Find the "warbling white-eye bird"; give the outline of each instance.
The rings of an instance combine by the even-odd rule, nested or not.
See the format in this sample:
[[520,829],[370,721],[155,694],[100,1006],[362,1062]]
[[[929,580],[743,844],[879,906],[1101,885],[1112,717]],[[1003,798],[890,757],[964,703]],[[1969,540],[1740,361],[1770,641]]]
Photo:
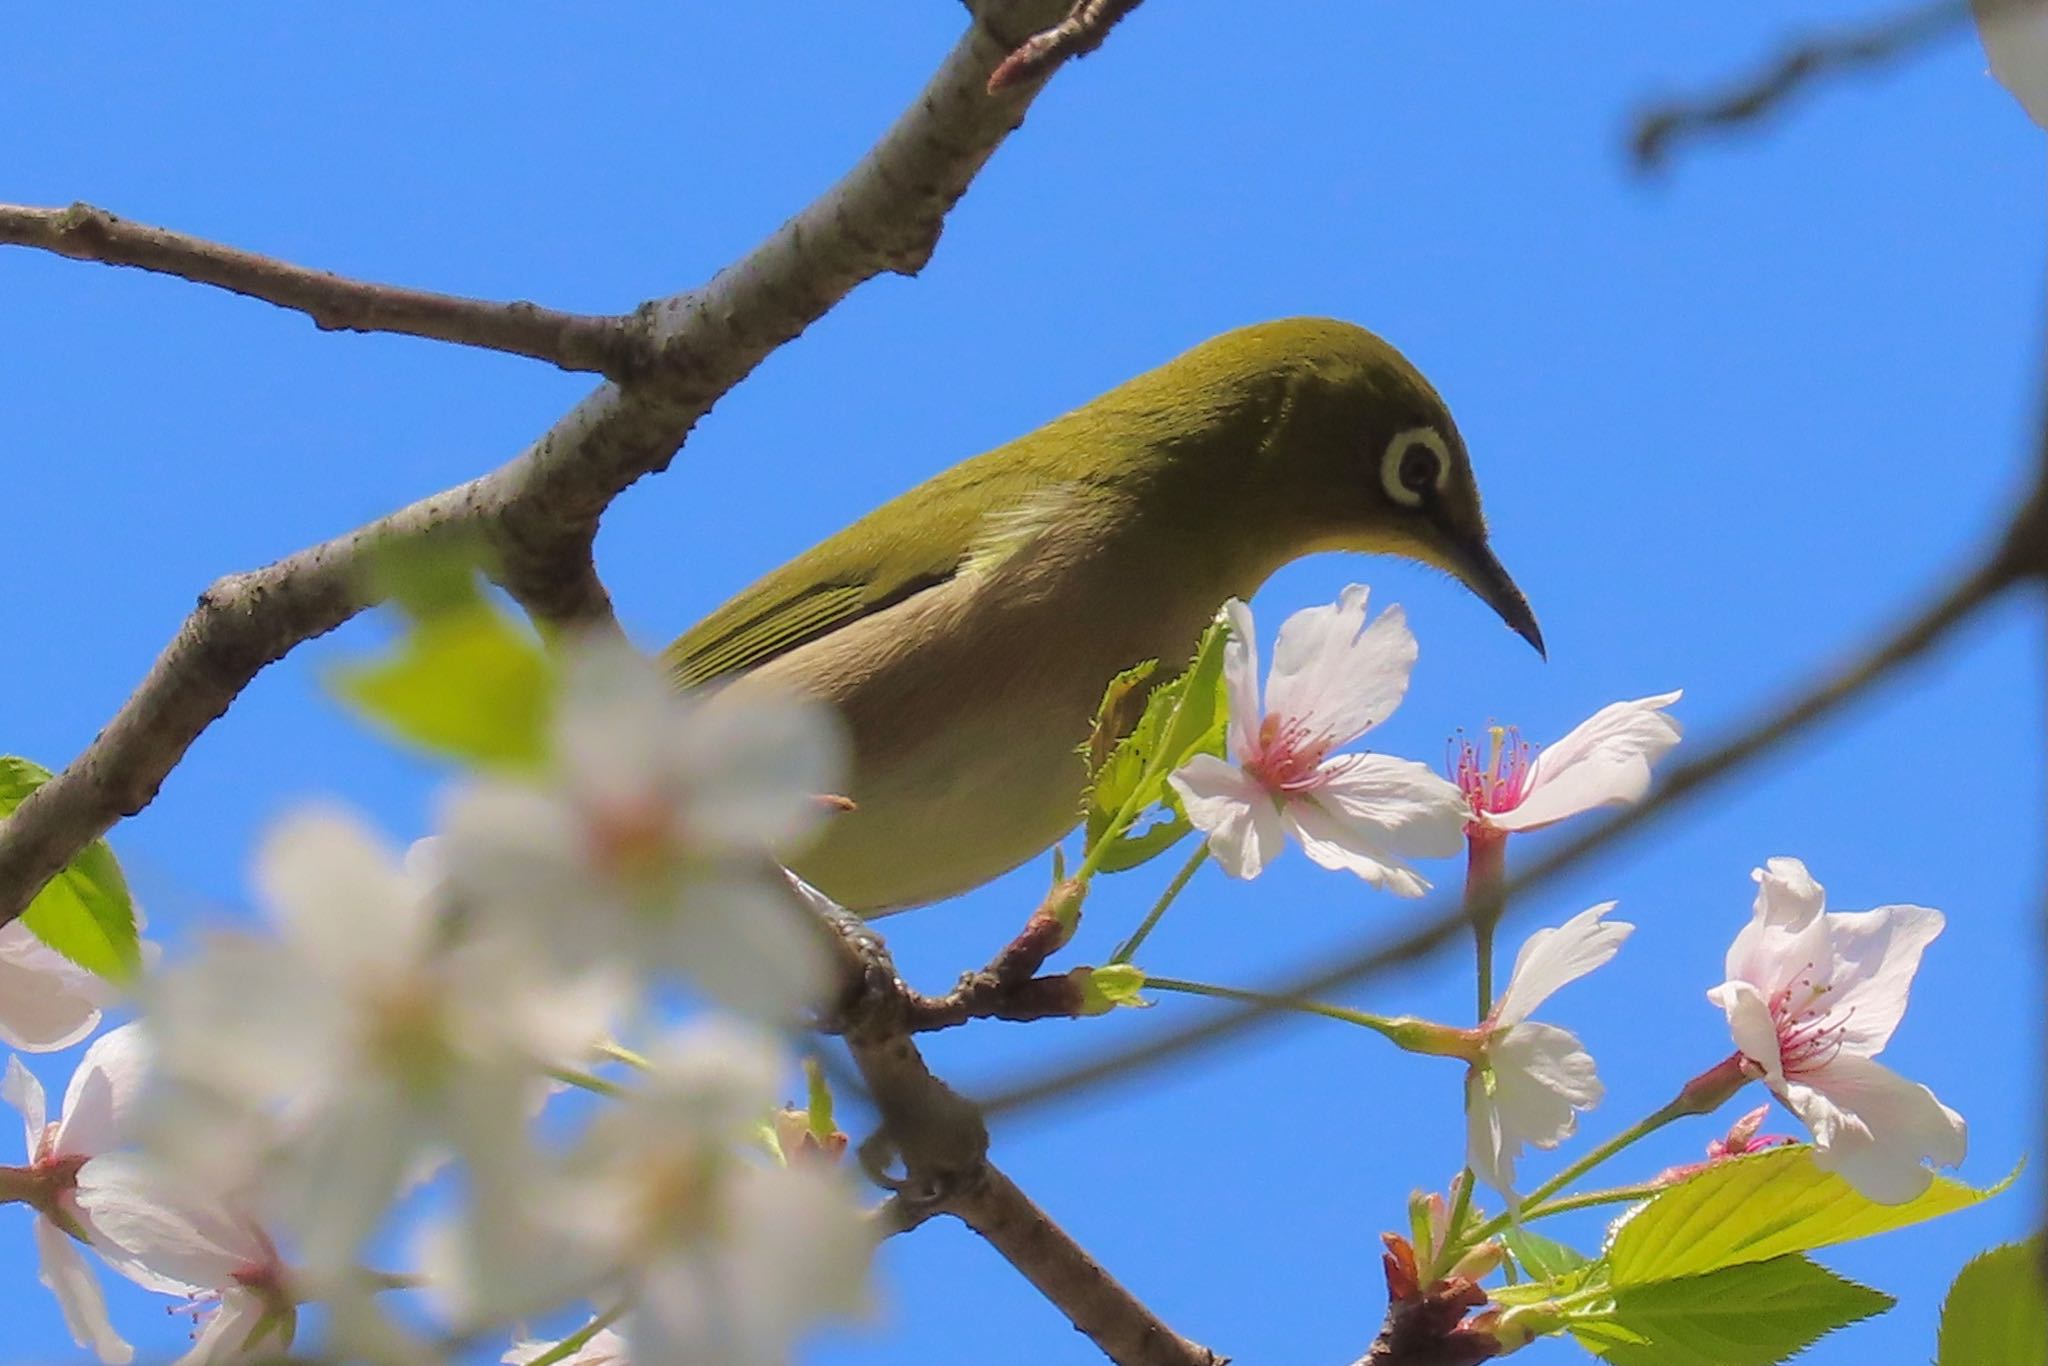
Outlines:
[[1397,553],[1453,574],[1540,652],[1542,636],[1526,599],[1492,552],[1467,451],[1440,396],[1393,347],[1360,327],[1328,319],[1290,319],[1243,328],[1217,337],[1030,433],[936,475],[756,582],[675,642],[664,656],[678,685],[790,688],[834,705],[851,733],[851,811],[831,817],[818,841],[791,860],[796,871],[836,900],[873,915],[970,890],[1041,852],[1077,823],[1087,775],[1079,750],[1107,685],[1122,669],[1156,658],[1170,678],[1226,598],[1248,598],[1277,568],[1314,551]]

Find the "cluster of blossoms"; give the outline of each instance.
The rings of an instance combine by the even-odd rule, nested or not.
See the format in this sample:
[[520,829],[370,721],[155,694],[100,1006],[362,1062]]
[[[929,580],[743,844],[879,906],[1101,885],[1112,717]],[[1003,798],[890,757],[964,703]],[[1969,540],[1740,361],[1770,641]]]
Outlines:
[[[269,933],[219,933],[142,984],[143,1019],[99,1035],[76,1068],[55,1121],[36,1078],[10,1057],[0,1093],[25,1119],[25,1165],[0,1168],[0,1200],[30,1205],[41,1270],[75,1339],[109,1364],[129,1361],[90,1260],[190,1308],[195,1364],[289,1349],[302,1303],[322,1305],[334,1354],[411,1366],[509,1323],[589,1305],[594,1316],[567,1340],[516,1342],[503,1360],[621,1366],[630,1358],[772,1366],[815,1321],[860,1311],[873,1235],[836,1160],[844,1138],[774,1117],[775,1094],[791,1073],[787,1034],[827,990],[833,960],[815,919],[819,896],[782,870],[776,855],[824,815],[838,776],[837,734],[817,710],[767,698],[677,696],[652,664],[619,644],[581,644],[565,654],[546,768],[472,776],[450,795],[438,833],[401,854],[344,812],[308,809],[279,824],[258,851],[253,880]],[[1540,753],[1507,730],[1456,748],[1446,775],[1388,755],[1344,751],[1399,707],[1419,651],[1398,606],[1371,619],[1363,586],[1283,624],[1263,690],[1250,610],[1230,602],[1223,667],[1229,755],[1197,755],[1168,780],[1210,855],[1236,878],[1256,877],[1293,839],[1314,862],[1407,898],[1430,890],[1412,861],[1468,852],[1468,902],[1483,916],[1499,889],[1508,837],[1645,795],[1654,765],[1679,742],[1674,692],[1608,705]],[[1878,1201],[1906,1201],[1964,1153],[1964,1122],[1926,1090],[1873,1061],[1898,1023],[1922,953],[1944,924],[1938,912],[1910,905],[1832,914],[1802,863],[1772,858],[1711,1000],[1725,1011],[1737,1051],[1716,1074],[1763,1081],[1812,1135],[1816,1161]],[[1611,960],[1633,931],[1605,902],[1531,935],[1474,1026],[1432,1026],[1425,1048],[1466,1064],[1467,1166],[1513,1201],[1519,1153],[1561,1144],[1604,1092],[1592,1059],[1572,1031],[1531,1017],[1562,988]],[[0,1039],[25,1052],[76,1045],[98,1028],[107,988],[12,925],[0,930]],[[372,1266],[410,1192],[456,1162],[460,1190],[417,1224],[412,1265],[400,1273]],[[383,1311],[380,1291],[421,1287],[439,1312],[440,1339]],[[565,1084],[604,1094],[599,1107],[535,1122]],[[679,1031],[654,1022],[679,994],[711,1004],[708,1016]],[[1713,1154],[1753,1151],[1761,1115],[1750,1115]],[[1437,1206],[1427,1242],[1449,1248],[1457,1216]],[[1482,984],[1490,980],[1490,924],[1481,935]],[[618,1080],[589,1070],[605,1061],[633,1069]]]
[[[1608,705],[1539,753],[1510,730],[1493,730],[1486,745],[1458,742],[1444,777],[1417,763],[1377,754],[1335,752],[1363,738],[1394,711],[1406,693],[1419,650],[1398,605],[1369,620],[1366,588],[1353,584],[1334,605],[1299,610],[1281,625],[1262,699],[1251,611],[1235,599],[1225,607],[1229,758],[1199,755],[1170,779],[1183,809],[1220,865],[1237,878],[1256,877],[1292,835],[1312,860],[1405,897],[1421,896],[1431,886],[1407,860],[1469,852],[1468,904],[1498,891],[1506,839],[1603,807],[1639,801],[1650,789],[1652,768],[1680,739],[1672,692]],[[1871,1199],[1895,1204],[1926,1189],[1926,1159],[1951,1166],[1964,1156],[1965,1124],[1926,1089],[1871,1061],[1898,1024],[1923,949],[1943,927],[1937,910],[1895,905],[1860,914],[1825,914],[1820,888],[1797,859],[1774,858],[1754,875],[1760,886],[1753,917],[1728,952],[1727,981],[1708,994],[1726,1012],[1743,1074],[1761,1079],[1812,1134],[1819,1165],[1839,1172]],[[1513,1199],[1515,1159],[1525,1145],[1552,1149],[1576,1132],[1577,1117],[1604,1096],[1593,1060],[1572,1031],[1528,1017],[1556,991],[1610,961],[1635,927],[1608,918],[1610,901],[1531,935],[1517,955],[1508,984],[1477,1027],[1431,1049],[1467,1057],[1468,1166]]]
[[[585,1302],[607,1316],[605,1330],[585,1333],[574,1360],[705,1360],[769,1366],[816,1320],[860,1309],[872,1237],[842,1170],[765,1137],[791,1068],[785,1034],[826,985],[826,947],[774,850],[817,818],[836,774],[836,738],[828,720],[796,704],[678,697],[652,663],[621,646],[584,646],[567,655],[547,772],[473,778],[451,795],[441,833],[401,856],[346,813],[311,809],[285,820],[259,848],[254,881],[269,933],[219,933],[142,984],[143,1019],[99,1036],[76,1069],[57,1120],[47,1121],[42,1087],[12,1058],[1,1090],[25,1117],[28,1164],[0,1171],[0,1194],[32,1205],[43,1273],[76,1340],[109,1364],[129,1361],[86,1255],[194,1312],[193,1364],[289,1348],[302,1302],[328,1308],[330,1350],[369,1361],[431,1360],[437,1344],[378,1308],[378,1291],[419,1284],[441,1311],[449,1341]],[[101,984],[16,931],[0,932],[0,1037],[22,1049],[74,1044],[97,1025]],[[405,1195],[452,1160],[460,1163],[459,1193],[416,1232],[417,1266],[398,1273],[371,1267]],[[615,1098],[536,1129],[564,1078]],[[680,1032],[650,1022],[679,989],[719,1009]],[[587,1071],[604,1057],[634,1069],[616,1081]],[[523,1342],[507,1361],[553,1350]]]

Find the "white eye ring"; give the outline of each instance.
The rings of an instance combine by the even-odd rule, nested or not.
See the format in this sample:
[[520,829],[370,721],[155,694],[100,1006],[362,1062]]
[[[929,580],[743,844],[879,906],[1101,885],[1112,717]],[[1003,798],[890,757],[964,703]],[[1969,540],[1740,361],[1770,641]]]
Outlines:
[[1430,426],[1402,431],[1390,441],[1382,457],[1380,475],[1384,492],[1394,503],[1409,507],[1420,507],[1428,496],[1441,491],[1448,477],[1451,465],[1448,448],[1441,434]]

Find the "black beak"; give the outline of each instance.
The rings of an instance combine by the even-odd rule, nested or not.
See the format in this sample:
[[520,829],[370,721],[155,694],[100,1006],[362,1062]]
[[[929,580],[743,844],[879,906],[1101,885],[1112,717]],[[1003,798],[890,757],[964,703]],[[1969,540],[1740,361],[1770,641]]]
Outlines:
[[1482,542],[1459,550],[1453,572],[1470,590],[1495,611],[1500,618],[1542,656],[1548,659],[1541,630],[1525,596],[1490,549]]

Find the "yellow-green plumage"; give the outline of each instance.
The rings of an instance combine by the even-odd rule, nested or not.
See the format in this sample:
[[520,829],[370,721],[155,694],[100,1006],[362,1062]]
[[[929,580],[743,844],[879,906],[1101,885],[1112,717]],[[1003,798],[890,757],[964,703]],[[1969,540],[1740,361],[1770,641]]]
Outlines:
[[[965,891],[1042,851],[1076,821],[1085,773],[1076,751],[1108,680],[1142,659],[1181,660],[1226,597],[1247,597],[1279,566],[1318,549],[1399,552],[1455,573],[1540,648],[1532,616],[1489,550],[1469,463],[1441,399],[1397,352],[1367,331],[1334,320],[1292,319],[1229,332],[1029,434],[933,477],[758,581],[675,642],[665,656],[678,684],[792,689],[835,705],[853,739],[852,812],[832,818],[819,841],[791,859],[796,870],[847,906],[877,913]],[[1433,458],[1443,471],[1409,503],[1393,495]]]

